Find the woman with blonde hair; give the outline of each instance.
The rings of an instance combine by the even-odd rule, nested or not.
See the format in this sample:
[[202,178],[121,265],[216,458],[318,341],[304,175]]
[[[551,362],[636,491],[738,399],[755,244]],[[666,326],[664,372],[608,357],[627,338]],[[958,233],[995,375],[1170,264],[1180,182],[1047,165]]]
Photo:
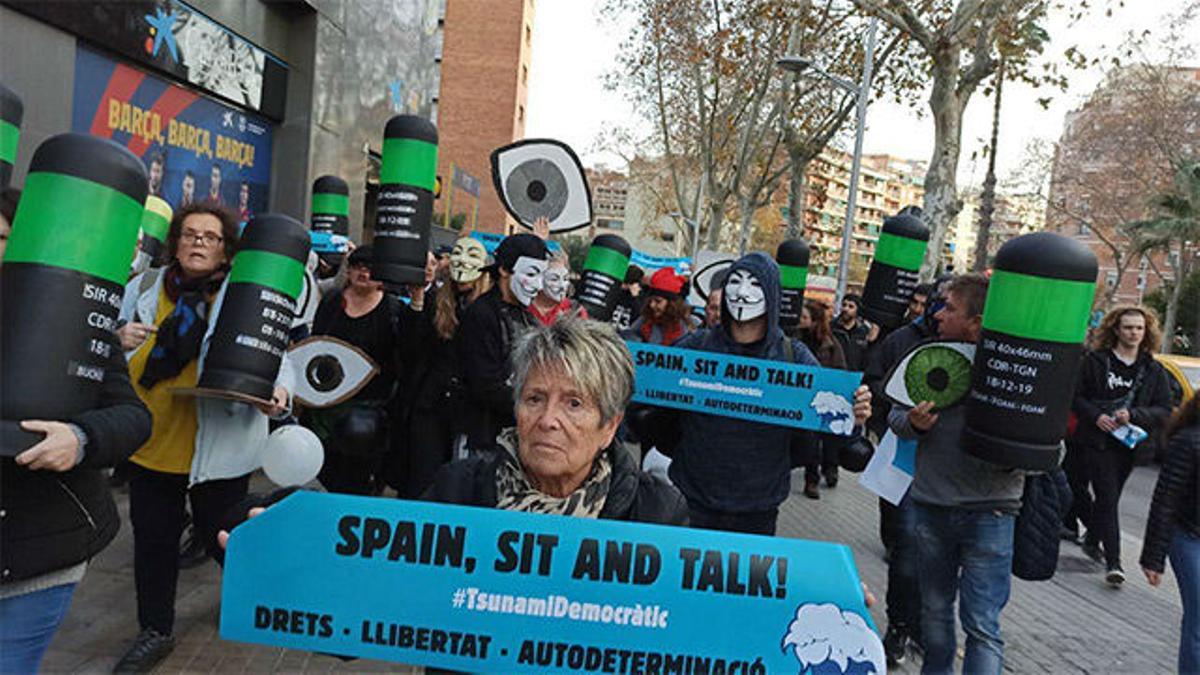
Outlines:
[[425,303],[421,320],[401,329],[400,345],[409,355],[408,362],[413,366],[401,382],[401,392],[397,399],[398,432],[386,475],[387,482],[404,498],[416,498],[424,491],[439,468],[450,460],[456,437],[463,429],[454,419],[464,401],[459,340],[459,327],[465,308],[491,288],[491,276],[482,272],[488,257],[482,242],[470,237],[463,237],[456,242],[450,255],[449,278],[437,291],[433,303]]
[[1118,438],[1127,438],[1132,427],[1137,427],[1151,439],[1162,429],[1171,411],[1170,391],[1166,372],[1152,356],[1160,346],[1161,336],[1156,315],[1145,308],[1130,305],[1116,307],[1108,313],[1097,330],[1093,349],[1086,354],[1081,365],[1073,406],[1078,422],[1075,440],[1080,450],[1094,497],[1076,506],[1087,528],[1083,549],[1090,558],[1106,565],[1105,581],[1116,588],[1126,580],[1121,561],[1118,503],[1125,483],[1133,467],[1136,442],[1132,447]]

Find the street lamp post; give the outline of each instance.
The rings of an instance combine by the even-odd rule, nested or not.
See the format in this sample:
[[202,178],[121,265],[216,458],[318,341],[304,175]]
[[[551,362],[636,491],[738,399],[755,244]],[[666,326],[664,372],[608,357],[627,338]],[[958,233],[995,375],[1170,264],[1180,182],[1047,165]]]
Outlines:
[[856,134],[848,189],[846,217],[843,226],[843,240],[839,259],[835,305],[839,305],[846,292],[857,202],[857,190],[860,173],[866,114],[873,72],[873,57],[876,41],[878,18],[872,17],[868,29],[861,79],[858,85],[825,71],[801,56],[785,56],[776,61],[779,67],[797,74],[805,70],[810,70],[856,96]]

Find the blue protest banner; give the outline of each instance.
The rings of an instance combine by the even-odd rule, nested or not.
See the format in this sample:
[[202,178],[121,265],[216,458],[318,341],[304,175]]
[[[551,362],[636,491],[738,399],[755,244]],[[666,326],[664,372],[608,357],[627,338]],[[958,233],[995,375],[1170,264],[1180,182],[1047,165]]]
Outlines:
[[831,369],[634,342],[626,342],[636,363],[634,402],[794,427],[840,435],[851,435],[854,426],[853,409],[854,393],[861,381],[862,373]]
[[229,541],[224,574],[220,634],[227,639],[475,672],[885,672],[884,651],[867,613],[851,552],[845,545],[702,530],[300,491],[237,528]]
[[637,250],[633,250],[630,259],[630,264],[638,266],[646,272],[649,273],[662,268],[669,267],[673,268],[676,274],[684,274],[687,269],[690,268],[690,259],[685,257],[668,257],[652,256]]
[[[481,242],[484,246],[487,253],[491,255],[506,235],[497,233],[475,231],[471,231],[469,236]],[[545,241],[549,251],[554,252],[561,250],[561,246],[558,242],[551,240]]]

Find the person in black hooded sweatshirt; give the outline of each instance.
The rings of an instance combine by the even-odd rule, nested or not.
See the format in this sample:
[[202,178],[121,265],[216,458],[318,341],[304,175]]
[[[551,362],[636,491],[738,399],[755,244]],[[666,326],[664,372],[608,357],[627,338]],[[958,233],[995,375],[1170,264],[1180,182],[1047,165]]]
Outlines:
[[543,273],[547,264],[548,252],[545,242],[534,234],[520,233],[506,237],[493,253],[494,264],[487,268],[493,279],[492,288],[467,307],[460,326],[461,348],[460,360],[467,389],[466,431],[468,448],[473,451],[490,451],[496,449],[496,438],[500,431],[515,424],[509,355],[518,333],[537,324],[537,320],[526,308],[541,289]]
[[[774,535],[779,507],[790,492],[790,446],[797,431],[788,427],[687,411],[676,418],[680,434],[668,475],[687,500],[691,527]],[[734,262],[725,276],[720,326],[690,333],[676,343],[676,347],[815,366],[820,365],[802,341],[786,337],[779,326],[780,274],[777,264],[764,253],[751,253]],[[854,406],[856,448],[861,454],[861,427],[870,412],[870,393],[864,385],[856,392]]]

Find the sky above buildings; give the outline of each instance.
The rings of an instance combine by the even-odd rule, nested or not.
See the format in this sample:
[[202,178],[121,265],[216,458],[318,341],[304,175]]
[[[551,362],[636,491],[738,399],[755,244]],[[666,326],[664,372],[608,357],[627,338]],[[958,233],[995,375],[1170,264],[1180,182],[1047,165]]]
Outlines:
[[[536,5],[526,136],[562,139],[576,149],[588,166],[599,163],[618,164],[618,158],[595,149],[595,137],[615,123],[630,126],[638,124],[630,105],[617,94],[604,90],[603,76],[615,67],[615,58],[623,36],[621,27],[600,19],[599,8],[603,0],[546,0]],[[1033,139],[1058,140],[1066,113],[1080,104],[1098,83],[1104,74],[1098,69],[1071,72],[1069,89],[1064,93],[1005,82],[997,171],[1002,180],[1026,160],[1026,148]],[[1122,7],[1113,1],[1111,18],[1098,12],[1073,27],[1062,14],[1051,15],[1049,27],[1053,40],[1046,53],[1058,55],[1069,45],[1080,45],[1087,54],[1111,54],[1128,31],[1161,30],[1165,19],[1184,5],[1184,0],[1135,0]],[[873,103],[869,111],[864,147],[867,153],[889,153],[905,158],[927,160],[933,148],[933,123],[923,102],[917,109],[884,101]],[[965,185],[981,183],[987,166],[982,151],[990,133],[993,101],[980,90],[972,99],[965,116],[959,183]],[[1036,99],[1047,96],[1054,97],[1048,109],[1041,108]]]

